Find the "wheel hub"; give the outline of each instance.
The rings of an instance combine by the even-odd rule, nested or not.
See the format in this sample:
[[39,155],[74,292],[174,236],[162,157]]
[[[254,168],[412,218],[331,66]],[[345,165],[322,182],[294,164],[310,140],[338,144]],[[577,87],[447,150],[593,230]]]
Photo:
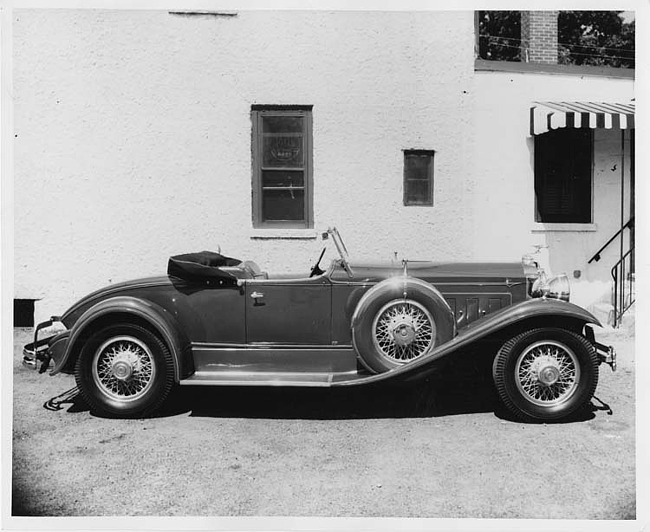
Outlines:
[[128,361],[124,360],[118,360],[113,363],[111,368],[111,372],[113,376],[117,379],[121,381],[125,381],[129,380],[132,376],[134,372],[134,368]]
[[539,358],[534,364],[532,370],[534,373],[538,382],[545,386],[551,386],[558,382],[561,375],[557,360],[553,358],[544,356]]
[[556,383],[559,379],[560,374],[558,368],[551,366],[546,366],[539,371],[538,375],[538,379],[540,383],[547,386],[551,386]]
[[400,319],[402,320],[396,320],[396,323],[391,324],[393,338],[396,344],[402,346],[410,345],[416,339],[417,331],[410,320]]
[[405,363],[429,351],[434,342],[435,336],[435,324],[429,311],[419,303],[411,300],[395,300],[388,303],[378,312],[372,326],[373,336],[373,342],[380,355],[390,360],[391,363]]

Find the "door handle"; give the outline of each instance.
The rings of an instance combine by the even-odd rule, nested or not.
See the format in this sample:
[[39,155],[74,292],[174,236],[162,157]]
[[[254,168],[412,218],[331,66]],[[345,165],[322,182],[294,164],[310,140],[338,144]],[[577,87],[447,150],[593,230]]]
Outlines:
[[254,299],[259,299],[264,298],[264,294],[260,292],[254,291],[254,292],[250,294],[250,297]]

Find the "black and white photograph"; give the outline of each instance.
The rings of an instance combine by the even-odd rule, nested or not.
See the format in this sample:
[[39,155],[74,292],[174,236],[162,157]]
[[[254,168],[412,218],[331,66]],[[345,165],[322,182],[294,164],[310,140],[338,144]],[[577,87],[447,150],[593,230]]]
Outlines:
[[239,530],[641,530],[648,526],[647,444],[648,361],[644,359],[647,280],[647,91],[648,1],[555,3],[309,2],[59,2],[15,1],[1,6],[2,84],[2,529]]

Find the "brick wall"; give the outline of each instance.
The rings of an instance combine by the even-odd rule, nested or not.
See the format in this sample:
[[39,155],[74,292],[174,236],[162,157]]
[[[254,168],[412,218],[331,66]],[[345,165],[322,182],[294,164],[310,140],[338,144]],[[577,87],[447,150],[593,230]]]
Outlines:
[[526,62],[554,64],[558,62],[557,44],[558,36],[558,11],[521,11],[521,34],[522,60]]

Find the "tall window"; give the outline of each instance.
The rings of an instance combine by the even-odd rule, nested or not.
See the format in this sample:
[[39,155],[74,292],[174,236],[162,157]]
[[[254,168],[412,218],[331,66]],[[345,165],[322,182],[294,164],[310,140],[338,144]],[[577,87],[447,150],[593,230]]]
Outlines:
[[535,136],[535,183],[536,205],[536,221],[548,223],[591,223],[592,219],[592,131],[583,129],[559,129]]
[[253,135],[253,227],[273,227],[306,228],[313,227],[312,199],[312,120],[311,106],[252,106]]
[[404,206],[429,206],[433,205],[433,163],[434,151],[428,150],[404,150]]

